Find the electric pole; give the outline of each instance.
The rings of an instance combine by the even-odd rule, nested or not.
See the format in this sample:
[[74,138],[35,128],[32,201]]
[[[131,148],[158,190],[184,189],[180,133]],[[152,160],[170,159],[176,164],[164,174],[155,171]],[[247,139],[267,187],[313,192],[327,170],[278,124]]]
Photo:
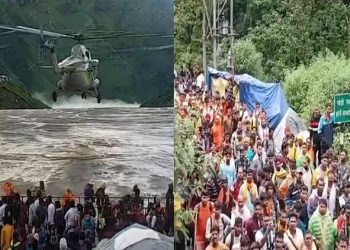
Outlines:
[[204,75],[206,76],[207,69],[206,54],[206,12],[204,4],[203,6],[203,13],[202,30],[202,44],[203,62],[203,67]]
[[217,4],[216,0],[213,0],[213,31],[212,35],[213,41],[213,66],[216,70],[217,68],[217,24],[217,19],[216,21],[217,15]]
[[233,48],[234,36],[233,19],[233,0],[230,0],[230,50],[231,60],[230,64],[232,73],[234,76],[234,57]]

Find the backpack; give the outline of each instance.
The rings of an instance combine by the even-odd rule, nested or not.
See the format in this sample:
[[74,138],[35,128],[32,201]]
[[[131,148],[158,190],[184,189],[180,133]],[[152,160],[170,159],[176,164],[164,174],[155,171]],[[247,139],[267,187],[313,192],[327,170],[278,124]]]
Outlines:
[[[221,223],[222,223],[224,227],[223,228],[223,239],[224,239],[228,236],[226,235],[225,234],[226,225],[225,225],[223,217],[221,217]],[[212,217],[210,217],[210,230],[212,227]]]
[[[225,227],[226,229],[225,224],[223,218],[224,217],[221,217],[221,221],[224,226],[223,231],[225,231]],[[212,227],[212,217],[210,217],[210,230]],[[227,238],[225,236],[224,234],[224,238]]]
[[88,220],[84,220],[84,231],[88,230],[93,231],[95,230],[95,226],[92,219],[91,218]]

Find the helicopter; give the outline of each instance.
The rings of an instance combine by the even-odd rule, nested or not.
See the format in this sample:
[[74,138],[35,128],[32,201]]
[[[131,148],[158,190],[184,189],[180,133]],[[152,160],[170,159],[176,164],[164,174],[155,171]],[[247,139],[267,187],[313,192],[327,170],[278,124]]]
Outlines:
[[[124,32],[120,31],[105,35],[92,36],[86,37],[80,33],[76,33],[71,35],[48,31],[22,26],[14,26],[0,25],[0,29],[9,30],[6,32],[0,33],[0,34],[25,33],[39,35],[41,36],[39,51],[41,59],[46,50],[49,50],[51,54],[52,66],[43,66],[40,68],[53,68],[55,73],[60,75],[61,79],[56,83],[56,88],[52,93],[52,101],[57,102],[58,97],[69,93],[80,94],[82,99],[87,99],[87,95],[97,98],[97,103],[101,103],[101,84],[98,75],[99,59],[93,59],[90,52],[82,42],[85,40],[99,39],[114,38],[137,37],[151,36],[164,37],[172,37],[172,34],[134,34],[130,32]],[[72,39],[78,42],[72,47],[70,56],[59,62],[57,56],[55,49],[55,44],[53,40],[62,39]],[[52,38],[46,41],[45,37]]]

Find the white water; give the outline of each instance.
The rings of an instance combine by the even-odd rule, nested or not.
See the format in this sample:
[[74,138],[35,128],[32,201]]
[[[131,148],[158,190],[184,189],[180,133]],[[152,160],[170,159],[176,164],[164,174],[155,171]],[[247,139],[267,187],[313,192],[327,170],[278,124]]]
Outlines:
[[[133,185],[138,184],[143,193],[153,194],[157,193],[161,194],[166,192],[168,184],[173,181],[173,109],[143,109],[128,106],[128,108],[101,108],[37,110],[8,110],[0,111],[0,182],[10,179],[21,193],[27,188],[37,185],[40,180],[45,181],[49,193],[53,195],[60,195],[69,187],[77,193],[82,193],[85,184],[91,177],[97,185],[105,181],[107,187],[107,193],[114,195],[122,195],[131,191]],[[58,103],[56,107],[66,107],[69,102]]]

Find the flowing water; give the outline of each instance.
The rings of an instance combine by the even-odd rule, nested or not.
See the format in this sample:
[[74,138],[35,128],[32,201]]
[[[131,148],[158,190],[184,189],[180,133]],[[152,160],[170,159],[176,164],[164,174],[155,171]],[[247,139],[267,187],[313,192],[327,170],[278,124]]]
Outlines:
[[41,180],[45,181],[47,192],[53,195],[61,195],[68,187],[78,194],[82,194],[85,183],[91,178],[95,181],[95,190],[100,183],[105,182],[107,187],[106,191],[109,195],[118,196],[131,192],[134,184],[138,184],[142,194],[164,194],[167,190],[168,184],[173,181],[173,109],[147,109],[135,107],[119,107],[107,108],[87,108],[40,110],[8,110],[0,111],[0,182],[11,180],[19,192],[24,193],[26,189],[34,187]]

